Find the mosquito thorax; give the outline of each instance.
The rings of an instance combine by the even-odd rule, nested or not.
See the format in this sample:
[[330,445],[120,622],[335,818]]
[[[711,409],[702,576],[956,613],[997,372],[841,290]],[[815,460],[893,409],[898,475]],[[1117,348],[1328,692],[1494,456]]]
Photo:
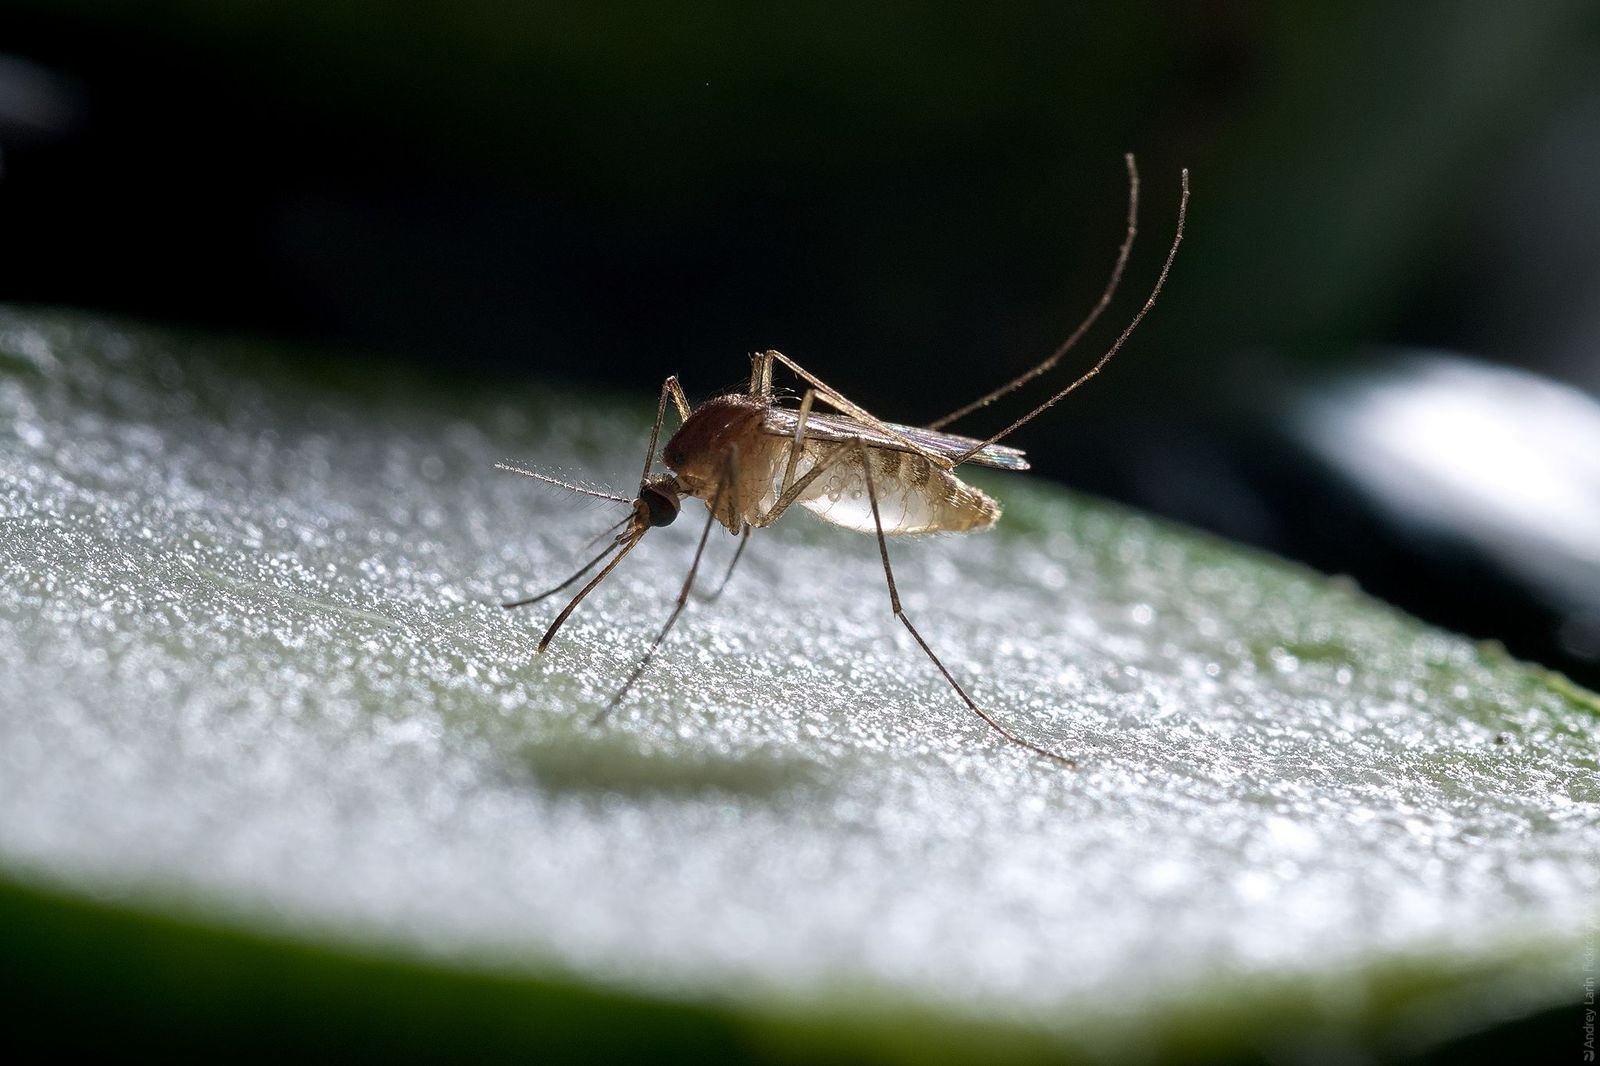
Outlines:
[[667,443],[663,452],[663,462],[681,476],[687,473],[713,482],[722,475],[728,448],[746,443],[761,421],[767,405],[746,395],[735,394],[715,397],[698,406]]
[[650,527],[669,526],[679,515],[681,492],[674,477],[664,476],[645,481],[642,485],[635,506],[643,509],[642,516]]

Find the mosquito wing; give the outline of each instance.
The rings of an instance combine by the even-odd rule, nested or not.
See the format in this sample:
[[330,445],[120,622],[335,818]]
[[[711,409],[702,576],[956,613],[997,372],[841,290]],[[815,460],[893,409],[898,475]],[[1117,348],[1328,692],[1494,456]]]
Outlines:
[[[812,413],[806,419],[805,434],[808,439],[823,441],[849,441],[860,439],[870,447],[899,451],[911,451],[903,441],[848,415]],[[886,427],[928,452],[950,458],[959,457],[981,442],[977,439],[921,428],[885,422]],[[1028,470],[1030,466],[1022,450],[1002,445],[988,445],[966,461],[974,464],[1014,471]],[[770,406],[764,415],[762,431],[776,436],[793,438],[798,424],[798,411]]]

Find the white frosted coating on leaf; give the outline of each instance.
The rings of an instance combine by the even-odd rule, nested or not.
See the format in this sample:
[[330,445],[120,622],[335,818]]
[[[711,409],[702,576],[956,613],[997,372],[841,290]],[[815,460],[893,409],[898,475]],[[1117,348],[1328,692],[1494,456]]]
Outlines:
[[[446,388],[388,373],[287,371],[263,354],[38,315],[0,312],[0,854],[11,871],[101,893],[155,896],[271,927],[409,947],[476,964],[558,970],[604,984],[675,995],[802,1001],[859,994],[1063,1028],[1343,975],[1322,1010],[1356,1012],[1384,967],[1418,961],[1441,982],[1479,966],[1523,975],[1480,1015],[1575,999],[1584,921],[1595,913],[1600,823],[1594,710],[1531,672],[1378,607],[1352,589],[1015,476],[981,480],[1007,507],[995,532],[891,543],[902,597],[912,619],[983,706],[1023,736],[1079,759],[1074,773],[1005,743],[964,708],[891,616],[873,541],[794,512],[755,539],[725,596],[691,606],[652,669],[604,727],[589,724],[667,615],[706,512],[690,500],[676,526],[652,531],[539,657],[533,647],[563,598],[507,613],[494,604],[556,584],[593,553],[584,543],[625,514],[625,505],[581,498],[492,467],[500,459],[631,494],[645,442],[650,382],[626,408],[506,388]],[[716,529],[703,573],[717,579],[737,541]]]

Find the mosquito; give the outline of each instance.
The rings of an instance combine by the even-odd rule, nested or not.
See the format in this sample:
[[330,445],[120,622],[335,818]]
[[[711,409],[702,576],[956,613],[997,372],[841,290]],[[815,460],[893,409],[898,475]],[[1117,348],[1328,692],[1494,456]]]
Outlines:
[[[713,525],[719,524],[741,539],[713,599],[729,581],[753,530],[769,526],[797,503],[827,523],[876,537],[891,610],[967,708],[1008,741],[1070,768],[1075,761],[1019,735],[979,705],[950,671],[913,624],[902,606],[889,556],[887,537],[990,529],[1002,514],[998,501],[959,479],[955,470],[968,464],[1016,472],[1030,468],[1022,450],[999,443],[1100,373],[1151,310],[1166,281],[1184,232],[1189,194],[1188,170],[1181,171],[1181,192],[1174,236],[1150,295],[1108,350],[1077,378],[1001,431],[983,439],[952,434],[943,429],[1048,372],[1075,346],[1111,302],[1125,270],[1138,228],[1139,176],[1133,155],[1127,155],[1128,201],[1126,231],[1107,284],[1084,320],[1052,354],[1029,370],[965,406],[919,428],[881,420],[778,350],[754,353],[746,390],[717,396],[691,409],[675,374],[663,382],[637,494],[630,497],[593,490],[504,462],[496,466],[587,495],[628,505],[632,510],[601,537],[615,533],[603,550],[564,582],[540,594],[503,604],[508,610],[534,604],[569,588],[604,563],[549,624],[537,646],[542,653],[583,600],[631,553],[649,530],[674,523],[687,496],[701,499],[709,510],[695,553],[671,612],[639,662],[595,720],[599,722],[615,709],[642,677],[689,602]],[[774,389],[773,370],[781,366],[807,386],[793,407]],[[657,447],[670,406],[680,422],[659,456],[667,472],[654,473]]]

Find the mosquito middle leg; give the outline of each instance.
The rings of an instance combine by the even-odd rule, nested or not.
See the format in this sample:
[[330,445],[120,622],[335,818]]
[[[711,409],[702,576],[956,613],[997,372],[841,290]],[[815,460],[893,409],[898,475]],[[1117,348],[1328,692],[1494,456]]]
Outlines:
[[1009,741],[1070,768],[1076,765],[1073,760],[1037,745],[1015,734],[978,706],[945,666],[914,626],[901,605],[887,549],[871,467],[870,457],[864,444],[858,440],[857,445],[875,527],[877,542],[884,569],[893,615],[900,620],[916,642],[970,710]]
[[768,511],[752,519],[750,524],[758,528],[763,528],[772,524],[788,509],[811,484],[835,465],[845,453],[843,446],[833,450],[832,454],[820,459],[803,475],[793,482],[774,503]]
[[765,351],[750,354],[752,370],[749,386],[749,396],[758,399],[768,399],[773,395],[772,376],[772,351]]
[[811,468],[796,480],[795,473],[798,460],[804,449],[806,439],[804,434],[812,405],[821,394],[810,388],[803,398],[798,413],[796,428],[782,482],[779,486],[779,496],[766,512],[751,519],[748,526],[763,528],[773,523],[797,500],[800,495],[844,454],[842,449],[836,449],[830,454],[816,460]]
[[805,428],[817,394],[815,389],[808,389],[804,395],[797,412],[797,419],[795,431],[791,444],[783,477],[779,485],[779,497],[783,495],[793,481],[798,460],[803,450]]
[[[796,427],[783,477],[779,483],[778,498],[769,511],[743,526],[741,540],[722,580],[714,591],[702,597],[704,603],[716,600],[727,585],[744,551],[753,528],[767,525],[774,521],[820,473],[820,469],[810,472],[799,484],[795,483],[795,470],[805,442],[805,429],[816,395],[815,389],[807,389],[799,408]],[[770,387],[770,369],[771,361],[768,357],[765,362],[767,383]],[[753,361],[759,360],[768,353],[752,357]]]
[[749,541],[753,526],[746,524],[742,530],[739,544],[722,577],[716,588],[711,592],[703,594],[699,597],[701,602],[708,603],[716,601],[727,587]]
[[[715,590],[700,597],[703,602],[712,602],[719,598],[729,582],[749,540],[752,526],[747,522],[742,523],[740,541],[730,562]],[[741,506],[736,475],[737,469],[736,462],[724,472],[729,500],[730,515],[737,516],[743,514]],[[730,456],[736,456],[737,448],[730,450]]]

